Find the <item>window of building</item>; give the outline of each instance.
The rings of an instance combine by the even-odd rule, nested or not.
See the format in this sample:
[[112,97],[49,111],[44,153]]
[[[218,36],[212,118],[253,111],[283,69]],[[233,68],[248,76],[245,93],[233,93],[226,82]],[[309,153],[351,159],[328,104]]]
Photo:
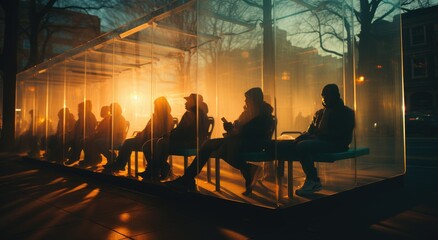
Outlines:
[[427,61],[426,57],[415,57],[411,59],[412,73],[412,78],[418,78],[427,77]]
[[412,46],[417,45],[421,45],[426,43],[426,35],[425,26],[418,26],[410,29],[411,36],[411,44]]

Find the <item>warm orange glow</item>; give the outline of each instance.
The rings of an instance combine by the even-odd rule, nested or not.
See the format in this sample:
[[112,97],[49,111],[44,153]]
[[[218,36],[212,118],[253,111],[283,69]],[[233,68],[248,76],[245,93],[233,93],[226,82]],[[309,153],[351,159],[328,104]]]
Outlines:
[[357,78],[357,82],[359,83],[363,83],[365,81],[365,77],[363,76],[361,76]]
[[250,55],[248,51],[242,51],[241,53],[241,57],[246,59],[249,58]]
[[94,189],[84,197],[84,199],[93,198],[97,196],[99,194],[100,190],[101,189],[96,188],[98,189]]
[[223,228],[219,229],[219,230],[223,235],[224,236],[228,237],[230,239],[248,239],[248,236],[242,235],[242,234],[229,229],[221,229]]
[[282,72],[281,76],[281,80],[286,81],[290,80],[290,73],[286,71]]
[[130,214],[128,213],[123,213],[119,215],[119,217],[120,221],[124,222],[128,222],[130,219]]
[[71,193],[82,189],[87,187],[89,185],[86,183],[84,183],[72,189],[65,193]]
[[35,92],[35,87],[28,87],[27,90],[31,92]]
[[376,68],[381,69],[384,67],[381,65],[377,65]]
[[66,181],[65,180],[65,179],[61,177],[59,178],[58,178],[54,180],[49,183],[48,184],[48,185],[52,185],[58,183]]

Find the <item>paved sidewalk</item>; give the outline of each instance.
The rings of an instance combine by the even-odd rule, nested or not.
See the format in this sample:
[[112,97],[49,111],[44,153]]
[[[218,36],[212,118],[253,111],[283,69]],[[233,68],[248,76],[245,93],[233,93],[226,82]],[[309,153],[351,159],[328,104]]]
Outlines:
[[98,181],[91,180],[87,177],[28,162],[17,156],[0,153],[0,239],[329,239],[345,237],[352,239],[436,239],[438,232],[438,166],[408,166],[405,187],[374,196],[347,205],[330,207],[316,215],[305,218],[288,214],[269,215],[265,214],[244,214],[226,210],[227,206],[213,210],[203,205],[191,204],[186,200],[177,198],[167,200],[161,195],[151,195],[131,191]]

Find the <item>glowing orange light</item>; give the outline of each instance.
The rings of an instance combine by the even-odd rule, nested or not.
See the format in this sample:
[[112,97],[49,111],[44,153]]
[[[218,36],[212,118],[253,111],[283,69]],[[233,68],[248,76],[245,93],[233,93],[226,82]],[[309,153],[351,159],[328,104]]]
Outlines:
[[359,83],[363,83],[365,81],[365,77],[363,76],[361,76],[357,78],[357,82]]
[[124,222],[128,222],[130,218],[130,214],[128,213],[121,213],[119,217],[120,221]]
[[97,189],[94,189],[83,198],[86,199],[93,198],[95,197],[99,194],[100,190],[101,189],[95,188]]
[[244,58],[248,58],[250,54],[249,53],[248,51],[244,51],[241,53],[241,57]]
[[377,65],[376,68],[381,69],[384,67],[381,65]]
[[285,71],[283,72],[282,72],[281,76],[281,80],[286,81],[290,80],[290,76],[289,72]]

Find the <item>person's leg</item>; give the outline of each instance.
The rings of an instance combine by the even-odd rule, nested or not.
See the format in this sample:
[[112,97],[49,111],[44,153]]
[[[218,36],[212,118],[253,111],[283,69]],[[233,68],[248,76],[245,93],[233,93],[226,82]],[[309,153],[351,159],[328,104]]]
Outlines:
[[79,160],[81,152],[83,148],[83,140],[81,139],[74,139],[72,142],[71,148],[68,154],[68,162],[67,160],[66,164],[71,164]]
[[246,143],[239,139],[227,139],[223,145],[221,146],[219,151],[221,154],[222,159],[235,168],[240,170],[242,175],[245,180],[245,191],[241,194],[247,195],[251,194],[254,186],[258,178],[258,174],[261,173],[261,167],[253,164],[249,164],[246,160],[239,157],[239,152],[245,151],[260,150],[254,147],[253,143]]
[[94,148],[92,149],[96,152],[93,154],[98,155],[102,154],[107,160],[107,163],[111,164],[115,159],[115,156],[114,156],[112,151],[110,151],[111,146],[110,145],[110,140],[106,138],[97,138],[99,139],[95,139],[93,143],[92,143]]
[[183,177],[187,179],[193,179],[200,173],[202,169],[205,165],[210,157],[212,153],[220,148],[224,141],[224,139],[222,138],[216,138],[218,139],[213,139],[209,140],[202,145],[199,151],[199,156],[197,156],[187,168]]
[[97,139],[93,137],[88,137],[85,139],[84,148],[84,160],[79,163],[82,167],[95,166],[102,162],[102,158],[100,154],[100,150],[99,150],[102,146],[103,145],[108,144],[106,140],[104,139]]
[[167,161],[169,156],[169,153],[170,143],[168,138],[161,138],[157,140],[156,145],[157,145],[154,152],[154,155],[157,160],[157,164],[159,164],[159,170],[158,174],[159,174],[161,180],[163,180],[167,178],[170,172],[171,168]]
[[[162,157],[160,154],[166,155],[167,150],[165,149],[168,149],[168,141],[163,138],[159,138],[161,139],[154,139],[150,140],[143,144],[142,149],[145,158],[147,162],[147,166],[145,172],[139,174],[141,176],[146,179],[157,180],[160,172],[160,162],[159,162]],[[159,145],[157,144],[159,141]]]
[[115,162],[115,167],[119,169],[124,169],[127,163],[130,159],[130,158],[132,151],[136,149],[141,147],[143,143],[140,143],[139,139],[133,138],[129,138],[131,139],[126,139],[123,144],[122,144]]
[[314,160],[313,155],[317,153],[330,152],[331,150],[331,145],[327,142],[315,139],[316,140],[305,140],[298,143],[296,147],[296,151],[298,156],[304,172],[306,176],[306,179],[310,179],[310,180],[319,182],[320,180],[317,173],[317,170],[314,165]]
[[322,189],[321,183],[317,173],[317,170],[314,165],[314,154],[318,153],[329,152],[331,151],[332,147],[330,144],[324,141],[318,140],[305,140],[297,144],[296,149],[302,168],[306,176],[306,179],[303,185],[295,191],[297,195],[309,194],[318,191]]

